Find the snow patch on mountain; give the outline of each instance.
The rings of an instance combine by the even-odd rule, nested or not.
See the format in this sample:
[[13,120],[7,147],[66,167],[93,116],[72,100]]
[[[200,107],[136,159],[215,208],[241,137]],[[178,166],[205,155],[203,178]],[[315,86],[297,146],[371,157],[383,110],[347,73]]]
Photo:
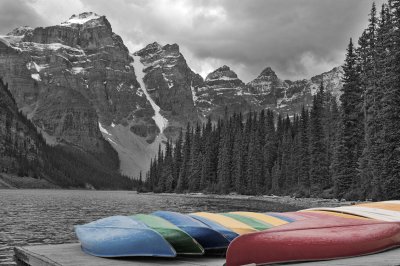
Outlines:
[[169,88],[172,88],[174,85],[173,81],[172,81],[169,79],[168,79],[166,74],[164,73],[162,73],[162,75],[167,84]]
[[92,12],[85,12],[78,15],[74,15],[70,17],[70,19],[66,21],[61,23],[62,26],[67,26],[73,24],[83,24],[91,20],[100,18],[101,17],[97,14]]
[[195,106],[196,106],[196,102],[198,101],[198,98],[196,94],[195,88],[193,86],[193,82],[192,82],[190,87],[191,89],[192,95],[192,99]]
[[159,145],[164,146],[165,137],[161,135],[157,136],[153,143],[147,143],[145,139],[131,132],[130,129],[132,121],[127,127],[120,124],[115,125],[113,122],[109,127],[102,126],[99,122],[99,127],[103,136],[113,147],[118,153],[120,164],[120,172],[125,175],[136,179],[142,171],[143,174],[148,171],[151,161],[157,153]]
[[39,74],[37,73],[33,74],[31,74],[31,76],[34,80],[39,81],[41,81],[41,78]]
[[84,68],[82,67],[73,67],[72,70],[73,75],[74,74],[78,74],[84,71]]
[[143,80],[145,75],[144,68],[146,67],[141,63],[140,58],[140,56],[131,55],[133,56],[134,62],[132,63],[135,70],[135,74],[142,90],[153,109],[155,113],[156,114],[152,117],[158,127],[160,131],[160,133],[163,133],[164,129],[166,128],[168,124],[168,120],[160,114],[161,109],[154,101],[151,97],[147,90]]
[[48,64],[38,65],[36,62],[32,61],[26,64],[27,69],[30,70],[36,70],[38,72],[42,72],[40,71],[49,67],[49,65]]
[[99,130],[104,134],[112,136],[111,135],[105,128],[104,128],[100,122],[98,124],[99,126]]

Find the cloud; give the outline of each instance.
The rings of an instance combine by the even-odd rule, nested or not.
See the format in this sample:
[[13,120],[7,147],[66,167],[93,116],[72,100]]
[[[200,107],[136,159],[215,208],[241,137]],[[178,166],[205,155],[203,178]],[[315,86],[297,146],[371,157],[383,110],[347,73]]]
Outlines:
[[[346,47],[350,37],[357,38],[366,26],[372,0],[249,0],[134,0],[73,0],[69,1],[43,0],[30,0],[29,7],[37,13],[44,14],[43,19],[55,25],[67,19],[74,13],[90,11],[106,15],[116,33],[120,35],[129,49],[133,52],[156,40],[162,44],[171,43],[178,43],[189,65],[197,72],[203,75],[224,64],[229,65],[246,82],[254,78],[267,66],[271,66],[281,78],[290,79],[306,78],[327,71],[343,62]],[[28,19],[21,24],[31,23]],[[384,0],[378,0],[378,6]]]
[[26,1],[20,0],[0,0],[0,34],[5,34],[17,27],[27,25],[35,27],[43,24],[47,21],[41,17],[37,12],[28,5]]

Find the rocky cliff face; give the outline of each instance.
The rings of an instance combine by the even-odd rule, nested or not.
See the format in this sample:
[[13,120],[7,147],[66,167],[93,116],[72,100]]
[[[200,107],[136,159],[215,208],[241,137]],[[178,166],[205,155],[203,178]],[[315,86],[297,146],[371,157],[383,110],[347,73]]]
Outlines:
[[11,94],[0,79],[0,172],[18,172],[23,165],[36,162],[37,163],[40,158],[40,151],[42,145],[34,127],[30,127],[19,113]]
[[259,108],[259,106],[252,94],[247,92],[245,85],[238,77],[236,73],[227,66],[224,65],[211,73],[207,76],[203,87],[198,87],[195,91],[196,101],[196,105],[203,116],[211,116],[215,119],[225,114],[225,113],[230,114],[234,112],[243,112],[245,113],[254,108]]
[[180,128],[185,127],[187,122],[196,122],[198,118],[198,114],[194,104],[193,92],[199,87],[203,85],[203,80],[200,75],[193,72],[188,66],[185,59],[179,50],[179,46],[176,44],[162,46],[155,42],[138,51],[134,54],[142,66],[144,75],[143,81],[149,96],[160,109],[161,114],[165,120],[164,128],[158,128],[169,138],[175,138]]
[[310,107],[312,103],[312,96],[316,93],[322,81],[325,88],[325,90],[329,92],[339,100],[340,90],[343,86],[341,80],[343,73],[340,67],[335,68],[330,71],[317,76],[315,76],[308,80],[308,79],[293,81],[279,79],[275,72],[269,67],[268,67],[262,71],[258,77],[246,85],[248,92],[254,96],[259,104],[264,108],[269,108],[281,113],[288,114],[299,113],[303,105],[306,107]]

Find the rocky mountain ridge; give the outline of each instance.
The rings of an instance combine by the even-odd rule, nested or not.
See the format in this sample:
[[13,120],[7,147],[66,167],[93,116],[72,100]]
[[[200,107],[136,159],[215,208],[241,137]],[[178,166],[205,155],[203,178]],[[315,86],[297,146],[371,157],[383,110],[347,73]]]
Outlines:
[[88,12],[74,15],[68,20],[58,25],[42,28],[21,27],[0,38],[0,77],[7,82],[19,108],[35,125],[50,145],[65,145],[93,154],[102,154],[106,156],[107,151],[102,140],[106,139],[118,153],[121,173],[137,178],[140,171],[147,171],[151,159],[167,138],[175,138],[188,122],[193,123],[199,122],[209,115],[215,119],[224,114],[226,109],[230,113],[270,108],[278,112],[291,113],[298,112],[302,105],[309,105],[317,87],[322,80],[334,95],[339,95],[341,70],[338,68],[307,80],[295,81],[282,81],[271,68],[264,69],[258,77],[247,84],[243,83],[234,71],[227,66],[216,69],[204,79],[198,74],[191,70],[176,44],[161,45],[155,42],[134,53],[129,52],[120,36],[113,32],[107,17]]

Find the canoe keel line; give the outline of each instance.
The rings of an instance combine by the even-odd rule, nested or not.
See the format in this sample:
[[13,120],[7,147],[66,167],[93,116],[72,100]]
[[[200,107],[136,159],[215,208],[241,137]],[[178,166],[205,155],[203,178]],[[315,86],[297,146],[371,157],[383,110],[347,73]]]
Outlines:
[[90,255],[102,257],[174,257],[178,255],[202,255],[213,250],[226,250],[226,265],[231,266],[251,264],[255,265],[301,261],[327,260],[371,254],[400,246],[400,201],[366,203],[352,206],[333,208],[318,208],[286,213],[269,213],[235,212],[218,214],[203,212],[188,214],[165,211],[158,211],[151,214],[137,214],[130,216],[113,216],[75,227],[76,234],[81,243],[82,250]]

